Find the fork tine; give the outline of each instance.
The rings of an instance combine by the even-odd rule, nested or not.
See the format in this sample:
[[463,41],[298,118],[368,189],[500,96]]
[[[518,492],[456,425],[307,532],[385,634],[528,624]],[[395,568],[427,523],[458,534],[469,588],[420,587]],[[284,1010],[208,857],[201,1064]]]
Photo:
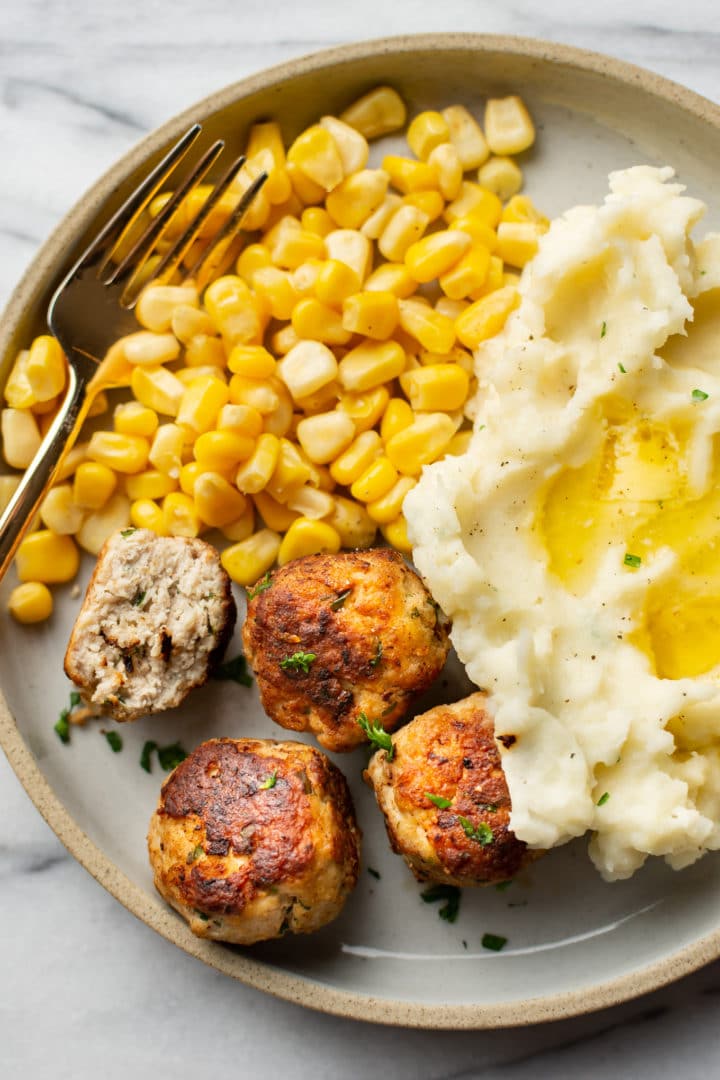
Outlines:
[[201,124],[193,124],[132,193],[100,231],[89,246],[82,254],[60,286],[58,291],[64,287],[67,281],[94,262],[96,258],[106,250],[106,242],[119,228],[124,229],[138,213],[142,210],[177,164],[185,155],[202,130]]
[[246,212],[268,178],[268,173],[262,172],[255,179],[246,190],[231,215],[219,231],[212,239],[209,246],[192,266],[188,272],[188,277],[201,281],[202,273],[207,273],[215,257],[220,262],[224,259],[229,245],[225,242],[230,240],[239,228]]
[[218,140],[206,150],[190,172],[178,186],[156,217],[147,226],[118,264],[110,273],[103,277],[103,284],[112,285],[128,277],[133,277],[141,269],[185,197],[203,178],[217,159],[224,147],[223,140]]
[[[245,162],[245,155],[240,155],[228,168],[217,182],[209,198],[205,201],[193,220],[189,224],[181,235],[163,257],[149,280],[154,281],[162,279],[163,275],[169,278],[182,260],[203,224],[219,201],[226,192],[239,170]],[[126,302],[131,307],[137,297],[133,297]],[[131,281],[129,288],[131,291],[133,283]],[[249,200],[245,206],[249,205]],[[244,195],[241,202],[245,199]]]

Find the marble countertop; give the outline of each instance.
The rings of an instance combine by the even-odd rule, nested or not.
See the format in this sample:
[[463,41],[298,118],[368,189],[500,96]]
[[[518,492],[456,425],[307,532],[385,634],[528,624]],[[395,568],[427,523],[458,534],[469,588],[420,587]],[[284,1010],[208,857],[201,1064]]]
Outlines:
[[[470,1033],[440,1033],[386,1029],[323,1016],[265,996],[200,965],[134,919],[73,860],[37,814],[4,758],[0,760],[0,1076],[84,1080],[220,1073],[354,1078],[380,1074],[393,1078],[596,1078],[611,1076],[660,1079],[681,1073],[689,1080],[718,1075],[720,962],[639,1000],[592,1015],[519,1030]],[[48,232],[85,188],[140,136],[201,96],[263,67],[324,47],[367,37],[422,31],[479,31],[532,36],[596,49],[648,67],[720,102],[720,9],[714,1],[607,0],[601,5],[578,5],[568,0],[515,0],[505,6],[483,0],[447,0],[440,6],[417,0],[343,5],[327,0],[261,2],[126,0],[122,5],[101,0],[21,0],[0,10],[0,306]]]

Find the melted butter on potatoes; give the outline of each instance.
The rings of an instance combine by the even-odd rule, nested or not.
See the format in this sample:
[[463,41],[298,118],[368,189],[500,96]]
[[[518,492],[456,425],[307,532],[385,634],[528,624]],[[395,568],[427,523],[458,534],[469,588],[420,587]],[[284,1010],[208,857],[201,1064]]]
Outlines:
[[333,751],[351,751],[367,738],[357,722],[360,712],[389,731],[398,724],[415,698],[428,688],[443,668],[449,647],[445,622],[420,578],[397,553],[383,548],[357,552],[311,556],[293,561],[272,574],[250,602],[242,634],[246,655],[254,670],[262,703],[268,715],[285,729],[313,732],[323,746]]
[[360,837],[347,784],[341,773],[320,751],[300,743],[247,739],[213,739],[198,746],[164,782],[157,809],[151,820],[148,838],[150,859],[158,892],[186,919],[195,935],[245,945],[285,934],[313,932],[337,916],[357,881]]

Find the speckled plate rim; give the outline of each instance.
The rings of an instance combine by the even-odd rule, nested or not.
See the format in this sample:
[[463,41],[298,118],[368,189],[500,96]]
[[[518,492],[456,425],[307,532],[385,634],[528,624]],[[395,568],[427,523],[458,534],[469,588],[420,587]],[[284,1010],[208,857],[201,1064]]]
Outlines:
[[[135,884],[119,868],[83,831],[53,790],[23,738],[0,690],[0,744],[19,780],[42,816],[76,860],[112,895],[144,923],[190,955],[248,985],[279,998],[334,1015],[392,1025],[436,1029],[482,1029],[526,1025],[565,1018],[608,1007],[666,985],[720,956],[720,928],[654,964],[602,983],[573,991],[493,1005],[469,1004],[436,1005],[356,994],[283,971],[242,953],[195,937],[175,914]],[[499,35],[436,33],[371,40],[325,50],[272,67],[219,90],[167,121],[124,154],[82,197],[48,237],[14,290],[0,320],[0,358],[4,356],[27,308],[36,305],[41,283],[63,263],[63,254],[90,225],[120,185],[151,156],[175,140],[191,124],[243,97],[297,77],[346,63],[391,54],[430,50],[500,52],[598,74],[631,90],[636,88],[676,106],[720,130],[720,107],[697,94],[655,73],[601,54],[541,40]]]

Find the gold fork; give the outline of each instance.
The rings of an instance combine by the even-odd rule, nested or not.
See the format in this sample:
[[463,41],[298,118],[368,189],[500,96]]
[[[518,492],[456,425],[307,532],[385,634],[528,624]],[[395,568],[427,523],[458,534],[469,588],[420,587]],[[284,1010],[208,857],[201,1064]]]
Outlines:
[[[112,342],[138,325],[132,312],[141,288],[151,282],[168,281],[179,268],[207,218],[231,186],[246,159],[243,155],[234,160],[215,184],[213,190],[189,224],[160,258],[150,274],[140,274],[182,201],[202,181],[224,149],[224,140],[216,140],[200,157],[150,224],[135,237],[139,217],[196,141],[202,129],[197,123],[176,143],[110,219],[61,282],[50,303],[47,318],[49,329],[59,342],[68,360],[68,385],[64,399],[53,422],[0,519],[0,581],[60,467],[63,456],[72,445],[97,393],[127,384],[127,371],[113,359],[112,352],[103,360]],[[244,215],[268,176],[261,172],[241,194],[231,214],[186,275],[200,282],[222,263]]]

